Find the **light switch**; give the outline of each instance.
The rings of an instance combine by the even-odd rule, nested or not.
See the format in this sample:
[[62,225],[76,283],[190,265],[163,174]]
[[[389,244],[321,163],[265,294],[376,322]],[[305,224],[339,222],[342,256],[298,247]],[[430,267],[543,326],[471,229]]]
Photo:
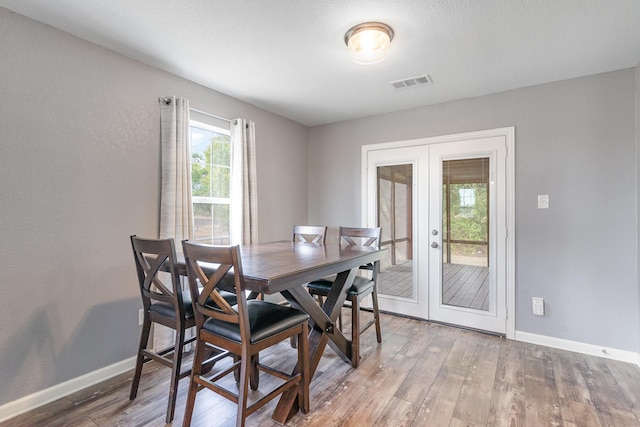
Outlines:
[[541,209],[548,209],[549,207],[549,196],[547,195],[538,195],[538,208]]

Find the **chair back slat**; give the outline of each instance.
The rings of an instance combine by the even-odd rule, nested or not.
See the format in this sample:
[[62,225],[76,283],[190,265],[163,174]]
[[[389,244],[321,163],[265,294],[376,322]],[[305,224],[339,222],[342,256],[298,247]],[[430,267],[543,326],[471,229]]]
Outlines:
[[309,226],[295,225],[293,228],[293,236],[292,240],[296,242],[321,243],[324,244],[326,240],[327,226]]
[[[141,292],[143,300],[143,304],[147,307],[154,301],[158,301],[170,303],[182,303],[182,296],[181,292],[177,292],[179,281],[179,277],[175,265],[175,249],[173,239],[146,239],[135,236],[131,236],[131,240],[135,263]],[[161,278],[161,273],[167,274],[169,278],[168,282]]]
[[[244,293],[244,281],[241,262],[239,255],[239,246],[214,246],[198,244],[183,241],[183,248],[192,299],[194,303],[194,312],[197,324],[203,324],[206,318],[210,318],[230,323],[234,323],[240,325],[241,335],[248,337],[248,318],[246,306],[247,302]],[[228,289],[228,276],[233,274],[233,284],[237,299],[237,310],[230,306],[228,302],[220,295],[219,291],[223,281]]]
[[381,229],[380,227],[370,228],[340,227],[339,232],[340,239],[345,241],[348,245],[357,246],[364,246],[368,247],[371,246],[378,247],[379,243]]
[[159,255],[155,257],[151,255],[146,255],[139,251],[136,255],[138,259],[139,264],[144,271],[144,279],[143,290],[148,297],[155,300],[170,302],[173,297],[174,290],[166,286],[159,276],[161,267],[162,268],[169,259],[169,255]]
[[197,302],[204,306],[209,298],[211,298],[215,304],[219,306],[221,310],[228,313],[232,312],[231,307],[224,298],[221,298],[219,293],[216,288],[226,273],[231,270],[231,265],[219,265],[213,274],[208,278],[201,265],[194,266],[197,268],[197,275],[201,283],[204,283]]

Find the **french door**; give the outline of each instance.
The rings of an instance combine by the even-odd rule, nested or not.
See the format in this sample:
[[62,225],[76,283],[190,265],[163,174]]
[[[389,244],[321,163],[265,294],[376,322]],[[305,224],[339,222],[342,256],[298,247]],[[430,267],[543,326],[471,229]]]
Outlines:
[[378,282],[379,305],[382,310],[422,318],[428,318],[428,305],[427,290],[422,279],[428,277],[429,252],[422,243],[427,240],[426,227],[416,226],[421,218],[428,218],[428,197],[420,197],[420,191],[427,189],[428,177],[428,146],[418,146],[370,151],[368,155],[368,193],[374,197],[369,199],[367,223],[381,227],[380,246],[387,249],[382,259]]
[[507,139],[504,135],[466,134],[452,141],[432,138],[422,141],[412,141],[407,147],[384,144],[363,148],[363,164],[367,164],[363,199],[366,224],[382,227],[381,246],[387,248],[379,277],[379,301],[381,309],[390,312],[504,334],[508,332],[507,311],[511,294],[508,266],[513,262],[507,234],[509,215],[508,200]]

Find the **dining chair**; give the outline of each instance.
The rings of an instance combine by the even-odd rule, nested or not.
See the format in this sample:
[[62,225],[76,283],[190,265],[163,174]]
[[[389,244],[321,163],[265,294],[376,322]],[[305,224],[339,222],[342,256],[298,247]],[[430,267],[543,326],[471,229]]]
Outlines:
[[[141,376],[143,365],[149,362],[154,361],[172,369],[166,419],[169,424],[173,419],[179,380],[190,374],[190,369],[182,370],[182,362],[185,345],[195,341],[195,337],[187,337],[187,330],[195,326],[195,322],[190,291],[183,291],[180,282],[180,276],[175,266],[176,260],[174,239],[146,239],[134,235],[130,236],[143,307],[143,321],[134,374],[130,394],[131,401],[136,398]],[[174,345],[157,350],[147,348],[153,323],[162,325],[175,331]],[[211,368],[215,362],[230,354],[220,351],[211,351],[207,357],[206,367]],[[229,302],[235,305],[236,295],[225,291],[222,296]]]
[[[352,353],[352,363],[355,368],[359,365],[360,353],[360,334],[375,324],[377,342],[382,343],[377,287],[378,283],[378,272],[379,268],[377,262],[360,266],[361,270],[371,271],[371,278],[360,276],[356,276],[352,285],[348,292],[346,306],[351,308],[352,325],[351,329]],[[339,227],[339,234],[340,244],[379,247],[381,227],[372,228]],[[309,293],[317,297],[321,306],[323,303],[323,298],[327,296],[333,284],[333,279],[325,278],[313,281],[307,284]],[[372,298],[373,319],[361,327],[360,323],[361,300],[369,294]],[[342,330],[342,315],[340,315],[339,325]]]
[[[183,426],[190,426],[197,392],[205,388],[217,393],[237,404],[236,426],[244,426],[247,417],[274,398],[296,386],[300,409],[305,413],[309,411],[309,384],[310,378],[308,340],[308,315],[297,309],[257,299],[245,299],[245,280],[239,246],[211,246],[182,241],[196,323],[196,347],[185,411]],[[253,355],[292,336],[297,336],[298,342],[296,371],[292,374],[288,374],[260,363]],[[232,365],[212,375],[204,373],[202,366],[205,350],[210,345],[225,349],[236,356]],[[260,397],[250,403],[250,375],[257,375],[259,371],[269,374],[280,380],[268,391],[261,390]],[[220,284],[229,277],[233,279],[236,295],[236,305],[229,304],[219,293]],[[237,392],[218,382],[232,372],[236,375]],[[205,303],[209,298],[215,302],[215,306]],[[215,271],[207,267],[212,264],[216,266]]]
[[[196,338],[187,338],[185,330],[196,325],[191,303],[190,293],[181,291],[179,284],[179,276],[175,266],[176,255],[173,239],[146,239],[135,236],[130,236],[143,306],[144,315],[134,375],[130,392],[130,400],[136,399],[142,370],[144,364],[153,360],[172,369],[166,418],[167,423],[171,422],[174,415],[178,384],[179,380],[190,374],[189,370],[181,371],[184,344],[193,342]],[[175,343],[170,347],[157,351],[147,349],[152,323],[160,324],[175,330]],[[168,266],[168,272],[164,273],[161,271]],[[167,280],[163,280],[163,274],[168,276]]]
[[[327,226],[317,226],[297,225],[293,225],[293,232],[292,241],[297,242],[318,243],[325,244],[326,242]],[[290,340],[291,347],[295,348],[297,345],[296,337],[292,336]]]
[[324,244],[326,240],[327,226],[314,226],[294,225],[293,230],[293,235],[292,242],[299,242],[320,243]]

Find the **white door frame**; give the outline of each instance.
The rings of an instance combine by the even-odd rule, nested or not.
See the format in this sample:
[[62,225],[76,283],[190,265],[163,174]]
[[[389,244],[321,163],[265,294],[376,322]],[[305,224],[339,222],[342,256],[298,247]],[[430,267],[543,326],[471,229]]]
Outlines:
[[368,185],[368,156],[370,151],[419,146],[442,143],[462,141],[492,137],[503,137],[507,148],[506,169],[506,228],[505,232],[506,238],[506,291],[506,338],[515,339],[515,127],[509,127],[501,128],[478,131],[456,134],[374,144],[362,146],[361,155],[361,223],[365,226],[375,226],[375,224],[369,224],[369,219],[367,209],[375,198],[375,194],[369,194]]

